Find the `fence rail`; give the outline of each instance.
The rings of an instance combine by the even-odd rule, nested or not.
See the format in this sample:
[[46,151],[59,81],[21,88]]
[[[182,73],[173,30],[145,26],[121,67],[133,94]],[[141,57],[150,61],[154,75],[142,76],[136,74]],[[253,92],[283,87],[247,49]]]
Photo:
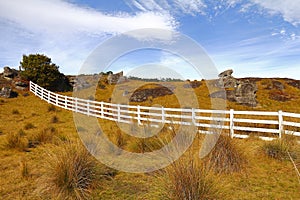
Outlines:
[[208,134],[211,133],[208,128],[222,128],[229,133],[231,137],[246,138],[254,131],[261,138],[267,140],[271,140],[277,137],[282,138],[282,133],[291,134],[296,136],[300,136],[300,114],[291,113],[279,111],[277,112],[250,111],[220,110],[207,110],[191,108],[174,108],[154,107],[126,105],[102,102],[61,95],[47,90],[32,82],[30,82],[30,91],[43,100],[47,101],[49,103],[65,109],[91,116],[123,123],[131,123],[136,122],[140,125],[144,123],[151,123],[151,125],[166,124],[193,125],[197,126],[200,133]]

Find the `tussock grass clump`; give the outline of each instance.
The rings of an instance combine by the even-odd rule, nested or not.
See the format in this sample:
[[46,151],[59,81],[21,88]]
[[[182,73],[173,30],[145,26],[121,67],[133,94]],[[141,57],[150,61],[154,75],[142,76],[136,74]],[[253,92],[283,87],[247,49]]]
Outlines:
[[48,157],[46,160],[45,167],[46,169],[41,181],[43,183],[41,190],[43,192],[46,194],[51,194],[53,198],[64,199],[88,199],[92,188],[95,184],[96,178],[96,163],[94,159],[90,155],[83,146],[83,145],[78,142],[74,144],[70,143],[66,143],[62,145],[62,148],[57,151],[53,151],[48,153]]
[[220,136],[217,141],[211,152],[204,158],[204,162],[205,162],[208,168],[212,168],[215,172],[220,173],[228,173],[241,172],[243,168],[247,161],[241,148],[238,148],[238,147],[234,141],[234,140],[227,136],[221,135]]
[[121,148],[125,146],[126,143],[125,138],[121,131],[119,130],[117,130],[114,134],[112,138],[112,139],[114,143],[115,144],[119,147]]
[[31,147],[35,147],[40,144],[44,144],[53,142],[54,137],[57,136],[58,132],[57,131],[54,127],[47,127],[49,128],[44,128],[44,129],[38,132],[31,137],[29,142]]
[[283,139],[277,139],[279,140],[274,140],[270,142],[266,142],[262,147],[265,154],[269,157],[279,160],[289,160],[288,152],[291,150],[291,145],[287,140]]
[[20,171],[21,177],[25,178],[29,177],[29,171],[28,162],[26,160],[22,159],[20,162],[20,166],[18,167],[20,167]]
[[50,121],[52,123],[58,123],[59,121],[59,119],[56,115],[52,117]]
[[5,146],[10,149],[16,149],[21,151],[25,151],[28,146],[28,141],[24,136],[25,134],[23,130],[22,129],[15,133],[11,133],[6,135],[6,144]]
[[27,130],[35,128],[35,126],[31,123],[27,123],[24,127],[25,130]]
[[16,115],[20,114],[19,110],[15,109],[13,109],[12,112],[12,114]]
[[57,110],[55,106],[51,104],[49,105],[48,106],[48,112],[55,112]]
[[192,156],[188,156],[179,159],[173,163],[168,167],[164,170],[163,183],[163,187],[165,191],[165,195],[167,199],[178,200],[185,200],[204,199],[208,200],[219,199],[222,193],[215,178],[212,173],[200,163],[199,158],[192,158]]

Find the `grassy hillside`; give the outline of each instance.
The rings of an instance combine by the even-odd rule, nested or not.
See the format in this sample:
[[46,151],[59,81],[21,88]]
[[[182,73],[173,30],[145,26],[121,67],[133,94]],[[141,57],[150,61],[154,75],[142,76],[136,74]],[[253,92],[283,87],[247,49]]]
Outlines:
[[[79,139],[74,125],[72,112],[53,107],[31,94],[25,97],[21,93],[17,98],[9,99],[0,99],[0,193],[1,199],[54,199],[61,193],[60,199],[65,197],[76,198],[80,187],[87,191],[89,199],[172,199],[176,198],[174,187],[178,185],[171,180],[178,182],[182,180],[185,184],[178,186],[177,190],[184,187],[189,189],[196,185],[197,180],[201,179],[202,183],[212,186],[217,192],[209,191],[204,199],[300,199],[300,184],[293,165],[286,155],[281,159],[272,158],[272,152],[266,150],[266,142],[251,138],[246,140],[234,139],[230,141],[246,160],[238,172],[226,173],[220,173],[201,171],[203,165],[202,161],[193,168],[190,162],[175,162],[178,163],[156,173],[138,174],[125,173],[110,169],[82,153],[82,159],[86,157],[89,162],[81,161],[76,155],[72,161],[72,148],[78,144]],[[291,100],[284,103],[269,99],[270,90],[265,89],[269,83],[266,79],[257,81],[258,90],[257,97],[260,105],[255,108],[239,105],[233,102],[227,102],[227,108],[233,108],[237,110],[267,110],[274,111],[281,110],[300,113],[300,106],[299,90],[287,84],[285,80],[278,80],[285,85],[284,92],[292,96]],[[138,152],[145,150],[140,148],[142,143],[151,150],[153,142],[149,140],[145,141],[135,140],[119,130],[115,123],[104,120],[99,121],[105,132],[114,143],[129,151]],[[62,167],[69,163],[90,163],[90,165],[82,165],[94,173],[85,175],[92,182],[86,187],[80,184],[77,189],[74,185],[65,183],[66,177],[59,177],[60,172],[64,172]],[[137,82],[127,82],[115,87],[124,87],[115,90],[114,86],[106,85],[106,89],[99,89],[96,96],[98,100],[108,101],[114,91],[116,96],[122,95],[124,88],[136,88]],[[183,90],[182,82],[178,82],[175,89],[188,93],[195,91],[201,108],[210,108],[207,88],[204,83],[198,88]],[[177,107],[178,103],[174,95],[156,98],[140,104],[144,105],[157,104],[169,107]],[[292,154],[294,160],[298,163],[300,156],[300,145],[293,142],[294,138],[285,143]],[[199,136],[189,151],[195,161],[204,138]],[[51,165],[59,161],[62,165],[56,168]],[[84,151],[79,146],[76,152]],[[189,158],[189,152],[182,158]],[[201,176],[192,176],[199,172]],[[73,174],[68,170],[69,177]],[[70,92],[64,95],[72,95]],[[184,176],[187,174],[192,177]]]

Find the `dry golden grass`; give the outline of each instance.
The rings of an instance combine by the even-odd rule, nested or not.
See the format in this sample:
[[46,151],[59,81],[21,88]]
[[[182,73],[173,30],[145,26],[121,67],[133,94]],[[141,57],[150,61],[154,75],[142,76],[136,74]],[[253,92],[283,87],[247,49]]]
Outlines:
[[221,135],[220,136],[217,141],[211,152],[204,159],[204,161],[207,167],[213,170],[218,173],[225,173],[230,174],[236,172],[241,172],[246,166],[247,160],[245,156],[245,153],[242,148],[241,148],[237,145],[236,141],[227,136]]
[[[46,159],[44,152],[60,152],[66,142],[73,144],[79,141],[71,112],[50,105],[31,94],[26,97],[21,95],[14,99],[0,99],[0,174],[0,193],[1,199],[48,199],[56,194],[55,189],[40,195],[39,191],[41,178],[47,168],[42,161]],[[235,143],[244,151],[248,162],[243,173],[223,174],[209,176],[208,182],[217,180],[221,185],[219,192],[232,199],[300,199],[300,185],[293,164],[288,160],[279,161],[268,157],[261,150],[265,142],[252,138],[246,140],[234,139]],[[98,163],[95,170],[100,170],[101,178],[97,178],[101,182],[95,187],[88,187],[89,194],[91,199],[167,199],[166,191],[161,180],[152,174],[131,174],[108,169]],[[294,95],[295,99],[284,103],[268,100],[268,94],[258,90],[258,100],[260,104],[257,108],[246,107],[232,102],[227,102],[227,108],[233,108],[237,110],[266,110],[273,111],[282,110],[290,112],[300,113],[300,95],[298,89],[286,85],[285,91]],[[105,120],[99,120],[100,126],[113,142],[126,150],[130,150],[130,144],[134,142],[133,137],[118,131],[116,123]],[[199,88],[194,89],[199,101],[200,108],[210,109],[211,105],[206,85],[202,84]],[[19,148],[10,148],[6,147],[8,137],[13,136],[12,141],[30,141],[34,139],[41,142],[34,148]],[[156,104],[168,107],[177,107],[178,102],[172,102],[176,97],[161,97],[145,103],[144,105],[152,105]],[[206,173],[191,165],[183,165],[181,172],[196,171],[189,174],[193,180],[202,179],[199,175]],[[107,101],[115,86],[108,86],[103,90],[99,90],[96,95],[99,100]],[[201,138],[195,141],[196,146],[191,147],[196,154],[202,142]],[[57,116],[60,122],[49,125],[53,116]],[[134,88],[135,82],[127,82],[127,86]],[[32,124],[35,128],[25,129],[26,124]],[[181,90],[182,83],[177,83],[176,89]],[[261,82],[257,82],[259,88],[264,88]],[[300,152],[299,144],[296,148],[296,152]],[[299,162],[297,157],[295,162],[299,168]],[[24,130],[22,134],[17,134],[20,129]],[[72,95],[72,93],[64,93],[64,95]],[[10,142],[15,145],[19,142]],[[136,151],[141,153],[141,148]],[[52,133],[51,128],[56,129]]]
[[51,196],[51,198],[66,199],[89,199],[92,187],[94,187],[96,182],[96,166],[97,164],[95,160],[83,146],[82,144],[78,143],[66,143],[60,146],[62,147],[48,152],[45,164],[45,170],[43,175],[40,181],[40,191],[46,196]]
[[190,153],[189,155],[185,156],[174,162],[169,166],[161,173],[157,174],[162,177],[157,178],[162,179],[164,192],[167,199],[178,200],[188,199],[192,200],[197,199],[205,199],[209,200],[220,199],[225,199],[225,194],[221,194],[223,193],[221,184],[217,181],[217,177],[212,174],[200,161],[199,157],[195,157]]

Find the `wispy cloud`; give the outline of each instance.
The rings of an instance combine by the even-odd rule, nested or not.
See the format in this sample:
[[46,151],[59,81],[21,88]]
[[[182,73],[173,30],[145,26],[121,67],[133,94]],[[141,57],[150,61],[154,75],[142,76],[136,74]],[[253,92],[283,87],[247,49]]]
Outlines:
[[299,1],[295,0],[283,0],[285,1],[279,0],[250,0],[254,3],[268,10],[270,14],[278,14],[282,15],[284,19],[288,22],[292,23],[294,25],[299,25],[300,23],[300,6]]
[[276,41],[279,43],[275,43],[272,37],[262,36],[255,37],[239,41],[232,44],[229,44],[220,48],[216,48],[210,55],[214,61],[219,70],[222,71],[230,68],[234,69],[236,76],[241,77],[248,77],[252,76],[265,77],[285,77],[294,78],[298,79],[298,75],[299,63],[298,59],[294,59],[299,55],[300,49],[300,40],[288,40]]
[[1,51],[0,55],[1,65],[8,65],[17,66],[22,54],[37,53],[44,53],[52,57],[55,62],[60,65],[65,67],[63,70],[67,72],[74,71],[74,68],[78,69],[90,51],[106,38],[110,35],[129,31],[137,29],[150,28],[155,28],[172,30],[176,29],[176,22],[174,18],[167,13],[161,13],[150,11],[145,12],[129,13],[120,12],[111,14],[103,13],[88,7],[82,7],[60,0],[45,1],[41,0],[29,0],[25,2],[21,0],[16,0],[12,1],[0,1],[0,27],[1,31],[0,35]]
[[206,6],[203,2],[202,0],[127,0],[127,3],[132,6],[143,11],[155,11],[173,13],[179,14],[180,13],[192,15],[199,14],[203,14],[203,10]]

